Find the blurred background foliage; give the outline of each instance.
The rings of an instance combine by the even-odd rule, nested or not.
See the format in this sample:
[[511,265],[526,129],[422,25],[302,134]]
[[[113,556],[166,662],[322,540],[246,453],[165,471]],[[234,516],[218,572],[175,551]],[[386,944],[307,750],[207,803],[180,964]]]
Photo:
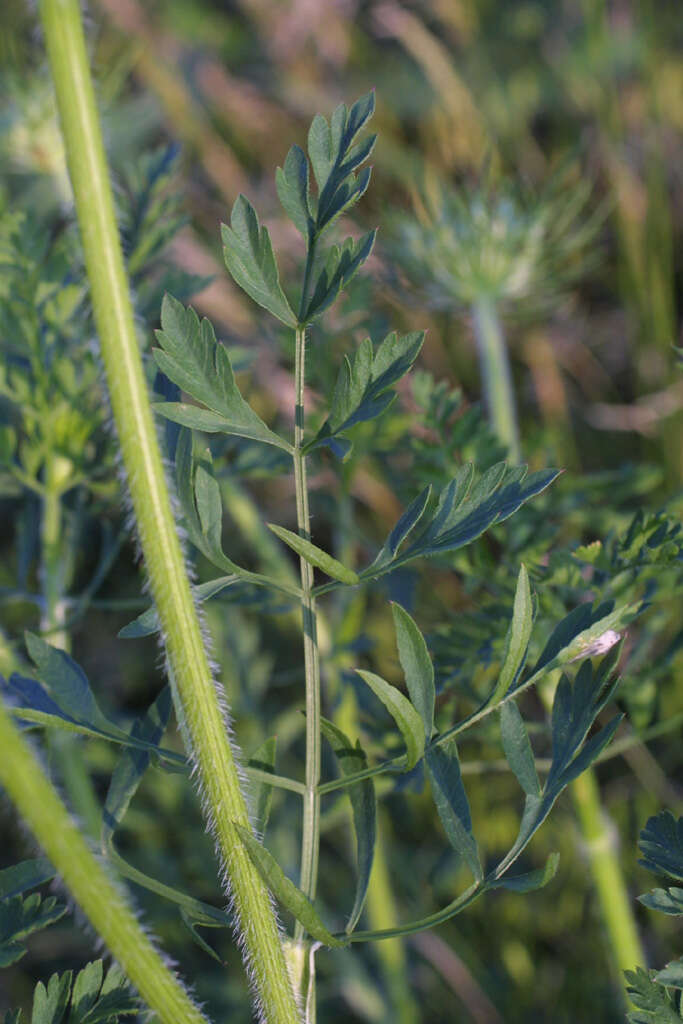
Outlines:
[[[343,464],[319,455],[311,485],[316,541],[351,565],[380,544],[403,506],[428,482],[440,484],[467,458],[486,468],[502,454],[483,417],[469,282],[486,249],[510,264],[496,268],[525,459],[535,468],[555,464],[567,471],[551,491],[471,547],[419,570],[402,570],[364,595],[334,593],[324,606],[325,701],[341,726],[360,717],[367,747],[377,729],[348,670],[368,659],[388,678],[398,678],[387,597],[413,610],[436,658],[442,709],[484,691],[500,655],[520,561],[525,561],[540,597],[534,642],[542,648],[547,629],[579,601],[594,597],[647,598],[653,607],[626,636],[620,696],[633,728],[662,734],[597,768],[632,896],[649,887],[637,862],[636,837],[647,817],[664,806],[681,814],[680,712],[683,706],[680,549],[665,534],[680,518],[683,475],[683,382],[672,347],[680,344],[683,129],[683,22],[676,2],[645,0],[434,0],[422,3],[365,0],[91,1],[87,10],[93,59],[143,347],[149,347],[165,288],[213,319],[260,414],[286,428],[293,421],[292,340],[257,312],[222,269],[218,226],[243,190],[267,220],[287,284],[303,261],[301,240],[276,203],[273,172],[314,116],[376,88],[374,177],[352,232],[379,225],[381,234],[368,268],[313,334],[308,404],[321,421],[341,356],[369,333],[377,340],[389,329],[429,329],[420,365],[387,418],[355,429],[353,458]],[[119,502],[121,488],[103,400],[63,156],[35,13],[23,0],[5,0],[1,39],[0,334],[5,372],[0,382],[2,521],[0,672],[22,669],[25,627],[71,646],[104,706],[126,721],[153,700],[162,678],[155,640],[117,641],[115,633],[144,607],[135,550]],[[551,889],[527,897],[501,892],[437,931],[407,941],[321,956],[320,1018],[337,1022],[620,1021],[623,1011],[571,805],[565,797],[535,842],[535,865],[556,848],[563,858]],[[248,753],[276,732],[285,772],[301,772],[301,657],[290,612],[263,607],[245,592],[239,601],[216,600],[206,612],[241,745]],[[127,815],[118,848],[143,871],[209,902],[219,900],[213,854],[186,778],[151,769]],[[451,898],[458,871],[418,780],[382,799],[383,872],[375,871],[368,914],[405,919]],[[231,439],[211,444],[226,510],[226,551],[245,565],[293,570],[263,523],[272,519],[292,527],[293,487],[279,456]],[[202,933],[226,968],[193,943],[173,904],[136,889],[137,901],[218,1021],[250,1019],[239,955],[226,931]],[[501,756],[495,737],[483,730],[462,745],[473,817],[490,856],[513,841],[520,811],[510,775],[480,769]],[[28,955],[0,980],[0,1010],[27,1002],[35,980],[86,961],[92,941],[66,917],[31,940]],[[347,811],[333,799],[326,802],[321,898],[338,914],[338,892],[351,878]],[[93,788],[81,812],[94,831],[117,751],[103,742],[79,743]],[[298,813],[296,798],[277,792],[269,834],[286,869],[296,872]],[[50,466],[64,476],[55,566],[51,568],[39,486]],[[635,908],[650,963],[671,958],[674,940],[671,921]],[[0,805],[0,867],[30,854],[30,845]],[[52,742],[46,756],[66,788],[63,756]],[[543,732],[543,703],[530,696],[526,710]],[[519,262],[528,255],[535,272],[520,276]],[[57,595],[45,592],[47,578],[60,580]],[[9,467],[20,451],[23,479]]]

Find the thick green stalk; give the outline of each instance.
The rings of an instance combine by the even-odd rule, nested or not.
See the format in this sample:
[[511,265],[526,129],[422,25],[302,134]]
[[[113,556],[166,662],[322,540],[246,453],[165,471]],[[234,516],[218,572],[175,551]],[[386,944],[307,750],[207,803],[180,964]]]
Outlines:
[[[313,567],[302,557],[300,561],[305,676],[306,740],[305,793],[303,799],[303,815],[300,888],[313,901],[317,884],[320,814],[320,796],[318,790],[321,766],[320,711],[320,677],[315,600],[312,595],[313,583]],[[294,463],[297,525],[300,536],[310,539],[310,519],[305,456],[302,452],[304,434],[305,329],[300,327],[296,333],[295,372],[295,402]],[[302,941],[303,929],[298,924],[294,939]]]
[[35,757],[0,702],[0,781],[63,880],[70,893],[150,1008],[158,1014],[163,1024],[205,1024],[206,1018],[194,1004],[175,975],[166,967],[120,891],[114,886],[92,853],[56,792],[43,773]]
[[94,310],[113,413],[149,581],[162,628],[178,712],[191,745],[207,807],[234,899],[234,907],[264,1019],[272,1024],[294,1024],[299,1016],[269,895],[236,832],[234,824],[248,825],[247,809],[195,609],[173,515],[135,331],[132,308],[114,212],[114,205],[88,62],[78,0],[41,0],[40,8],[64,138]]
[[598,786],[594,770],[587,770],[571,784],[570,791],[581,829],[590,864],[614,968],[627,1000],[624,973],[647,961],[640,941],[633,913],[633,901],[627,890],[617,852],[613,829],[602,808]]
[[521,453],[514,392],[506,343],[494,300],[483,296],[473,304],[472,310],[475,334],[480,363],[481,374],[485,403],[491,425],[500,442],[507,448],[510,461],[515,464],[521,462]]

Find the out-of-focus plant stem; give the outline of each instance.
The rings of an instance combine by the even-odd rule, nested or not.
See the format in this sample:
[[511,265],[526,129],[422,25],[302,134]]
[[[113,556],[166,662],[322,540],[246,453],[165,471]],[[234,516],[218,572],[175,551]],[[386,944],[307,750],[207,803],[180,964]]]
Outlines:
[[175,524],[135,330],[129,290],[114,211],[114,204],[88,61],[78,0],[42,0],[40,9],[78,217],[95,318],[119,442],[147,571],[165,642],[178,714],[183,719],[231,888],[237,921],[241,924],[244,947],[265,1019],[271,1024],[294,1024],[300,1020],[269,895],[237,834],[235,824],[249,827],[247,809],[199,624]]
[[483,296],[473,303],[472,310],[474,330],[479,358],[485,403],[491,425],[497,437],[507,449],[510,462],[517,465],[521,460],[521,453],[515,400],[509,359],[502,325],[494,299]]
[[114,886],[93,854],[30,750],[0,702],[0,781],[31,830],[62,878],[70,893],[151,1009],[157,1013],[163,1024],[206,1024],[206,1018],[192,1002],[177,978],[165,965],[119,890]]
[[623,972],[644,964],[646,959],[639,937],[633,913],[633,900],[627,890],[615,843],[616,833],[602,808],[599,789],[594,770],[586,771],[570,785],[570,792],[580,825],[599,901],[604,926],[614,968],[624,992],[624,999],[628,1002]]
[[[70,474],[70,462],[51,450],[46,457],[42,492],[41,549],[42,556],[41,577],[43,604],[41,619],[41,629],[50,643],[68,652],[71,646],[70,636],[66,627],[65,568],[71,554],[66,548],[70,543],[63,523],[63,487]],[[48,737],[50,756],[55,762],[71,806],[89,834],[96,838],[100,830],[100,809],[76,737],[60,730],[49,730]]]

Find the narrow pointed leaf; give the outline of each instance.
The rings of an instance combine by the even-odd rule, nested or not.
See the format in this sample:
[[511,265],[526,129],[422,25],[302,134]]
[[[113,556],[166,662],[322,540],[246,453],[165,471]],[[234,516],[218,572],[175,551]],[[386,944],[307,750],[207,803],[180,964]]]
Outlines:
[[[254,780],[251,784],[251,805],[253,809],[253,823],[256,831],[260,836],[264,835],[271,811],[273,794],[273,787],[260,780]],[[277,750],[277,737],[273,736],[269,738],[254,751],[248,761],[249,765],[266,772],[274,773]]]
[[72,720],[102,732],[112,734],[124,734],[121,730],[103,714],[98,705],[87,678],[81,667],[63,650],[53,647],[34,634],[27,632],[25,636],[28,653],[35,665],[38,677],[45,685],[56,703]]
[[170,717],[172,702],[170,688],[166,686],[142,716],[136,720],[131,731],[131,736],[149,745],[148,749],[124,748],[120,754],[109,784],[102,820],[102,837],[105,847],[121,824],[131,801],[150,763],[153,749],[159,746]]
[[424,638],[411,616],[398,604],[392,602],[392,608],[399,658],[404,674],[408,691],[413,705],[419,713],[423,721],[426,741],[430,740],[434,726],[435,691],[434,670]]
[[[122,628],[117,635],[122,639],[136,639],[155,634],[159,629],[159,621],[155,606],[151,606],[142,613],[134,620]],[[201,604],[239,582],[241,578],[235,574],[204,582],[195,586],[193,592],[196,601]]]
[[299,921],[314,939],[329,947],[338,948],[344,945],[327,930],[314,906],[301,890],[288,879],[272,855],[254,836],[249,829],[235,823],[234,826],[254,865],[277,901]]
[[678,881],[683,881],[683,815],[676,820],[671,812],[665,811],[649,818],[639,837],[639,846],[643,856],[639,863],[654,873],[667,876]]
[[[372,868],[376,839],[376,799],[373,779],[369,778],[345,787],[352,806],[357,849],[357,878],[354,902],[345,930],[348,934],[353,931],[357,924],[364,906]],[[343,774],[350,775],[367,768],[367,758],[358,741],[354,747],[347,736],[332,723],[325,719],[321,719],[321,731],[332,747]]]
[[382,678],[374,673],[362,670],[355,670],[358,674],[385,706],[394,719],[402,735],[406,748],[406,767],[410,771],[423,755],[425,747],[425,734],[424,725],[419,714],[407,698],[398,690]]
[[489,888],[504,889],[522,893],[534,891],[543,888],[555,877],[559,864],[560,857],[559,853],[550,853],[544,867],[520,875],[505,875],[488,885]]
[[514,601],[512,618],[508,632],[504,657],[496,686],[489,700],[490,705],[496,705],[511,688],[515,686],[525,664],[533,623],[533,608],[527,569],[522,565],[519,573]]
[[25,860],[0,871],[0,900],[12,898],[53,879],[56,873],[50,862],[45,858],[36,858]]
[[504,751],[509,764],[526,794],[538,796],[542,792],[537,772],[533,753],[522,717],[514,700],[510,700],[502,705],[500,709],[501,733]]
[[477,881],[482,881],[484,876],[479,856],[477,844],[472,832],[472,824],[469,804],[462,780],[457,748],[453,740],[440,746],[429,748],[425,756],[425,761],[437,810],[447,836],[451,844],[468,866]]
[[359,582],[359,576],[352,570],[347,568],[334,558],[307,540],[281,526],[268,523],[269,529],[293,550],[310,564],[326,573],[329,577],[353,586]]

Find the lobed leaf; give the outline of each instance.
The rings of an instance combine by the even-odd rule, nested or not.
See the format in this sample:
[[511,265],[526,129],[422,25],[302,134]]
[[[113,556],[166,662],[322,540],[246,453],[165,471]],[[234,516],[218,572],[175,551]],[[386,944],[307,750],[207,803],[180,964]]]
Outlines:
[[289,304],[280,284],[278,268],[267,228],[260,225],[256,212],[247,198],[241,193],[233,205],[230,226],[221,225],[225,262],[228,270],[235,281],[257,304],[266,309],[285,324],[293,328],[297,326],[297,319]]
[[373,136],[356,145],[357,138],[374,112],[374,93],[369,93],[357,101],[349,111],[343,103],[336,108],[329,123],[320,113],[312,121],[308,136],[308,152],[318,188],[318,198],[315,214],[315,230],[318,235],[328,227],[344,212],[357,202],[367,188],[371,172],[367,168],[356,177],[355,171],[369,157],[377,137]]
[[681,1019],[673,999],[662,985],[655,982],[655,972],[649,972],[639,967],[632,971],[625,971],[627,993],[636,1010],[628,1014],[628,1021],[632,1024],[680,1024]]
[[207,409],[176,402],[155,403],[154,408],[161,415],[184,426],[202,430],[236,435],[269,444],[289,452],[292,446],[270,430],[242,396],[236,384],[230,359],[225,347],[217,342],[213,327],[207,319],[200,320],[195,312],[167,294],[163,301],[161,315],[161,329],[155,333],[161,347],[153,349],[154,358],[161,371],[183,391],[204,405]]
[[[344,440],[343,434],[356,424],[367,421],[378,416],[390,406],[396,396],[391,387],[410,370],[420,351],[424,340],[424,332],[415,332],[400,336],[393,332],[386,337],[374,353],[370,338],[364,339],[358,347],[352,363],[346,356],[340,368],[330,408],[329,416],[314,439],[306,447],[307,452],[323,444],[334,446]],[[415,522],[401,527],[404,531],[403,536],[394,542],[394,552],[420,516],[414,510]],[[344,458],[350,450],[350,445],[344,451]]]
[[309,323],[320,316],[336,299],[342,290],[347,286],[371,253],[376,235],[375,228],[356,241],[348,237],[341,246],[332,245],[328,251],[325,263],[314,284],[311,296],[302,319],[303,323]]
[[304,893],[288,879],[272,855],[255,837],[248,828],[234,823],[235,828],[253,863],[265,883],[279,903],[299,921],[310,935],[317,941],[328,947],[338,948],[345,945],[328,931],[313,905]]
[[425,731],[421,717],[407,698],[397,689],[375,673],[357,669],[357,673],[381,701],[385,706],[398,726],[406,746],[406,767],[409,771],[414,767],[423,755],[425,748]]
[[520,508],[524,503],[540,493],[557,477],[559,471],[551,470],[528,474],[526,466],[509,467],[503,462],[488,469],[475,483],[473,465],[467,464],[460,468],[451,482],[442,490],[435,507],[427,513],[422,532],[403,553],[387,557],[386,546],[377,558],[361,574],[361,578],[376,578],[418,557],[426,557],[455,550],[471,542],[492,526],[502,522]]
[[27,650],[35,665],[40,682],[14,673],[8,681],[0,677],[0,687],[11,708],[25,721],[43,725],[56,724],[71,731],[106,737],[118,742],[127,741],[128,735],[104,715],[98,705],[85,674],[80,666],[63,650],[52,647],[36,635],[26,632]]
[[28,952],[24,941],[32,934],[47,927],[60,919],[66,912],[66,907],[57,903],[57,898],[52,896],[44,898],[38,892],[26,897],[19,894],[0,900],[0,968],[6,967],[22,958]]
[[118,966],[111,966],[105,974],[102,960],[90,963],[79,972],[72,984],[73,975],[70,970],[61,975],[53,974],[46,986],[39,982],[34,991],[31,1024],[111,1024],[123,1017],[136,1016],[140,1011],[139,1000],[130,992],[126,979]]
[[678,881],[683,881],[683,816],[676,820],[671,812],[663,811],[649,819],[639,836],[639,846],[643,856],[639,863],[655,873],[667,875]]
[[594,673],[589,662],[584,663],[578,673],[573,686],[565,676],[556,688],[552,711],[552,755],[551,766],[541,791],[536,789],[528,752],[519,734],[519,722],[513,717],[515,713],[505,709],[513,702],[508,702],[501,707],[501,715],[505,714],[510,732],[506,754],[509,750],[523,786],[527,788],[527,796],[517,838],[513,846],[494,872],[496,878],[502,877],[517,858],[546,819],[559,796],[570,782],[591,766],[613,737],[623,716],[617,715],[585,743],[586,737],[591,727],[613,695],[617,684],[617,678],[611,678],[616,661],[615,652],[611,652]]

